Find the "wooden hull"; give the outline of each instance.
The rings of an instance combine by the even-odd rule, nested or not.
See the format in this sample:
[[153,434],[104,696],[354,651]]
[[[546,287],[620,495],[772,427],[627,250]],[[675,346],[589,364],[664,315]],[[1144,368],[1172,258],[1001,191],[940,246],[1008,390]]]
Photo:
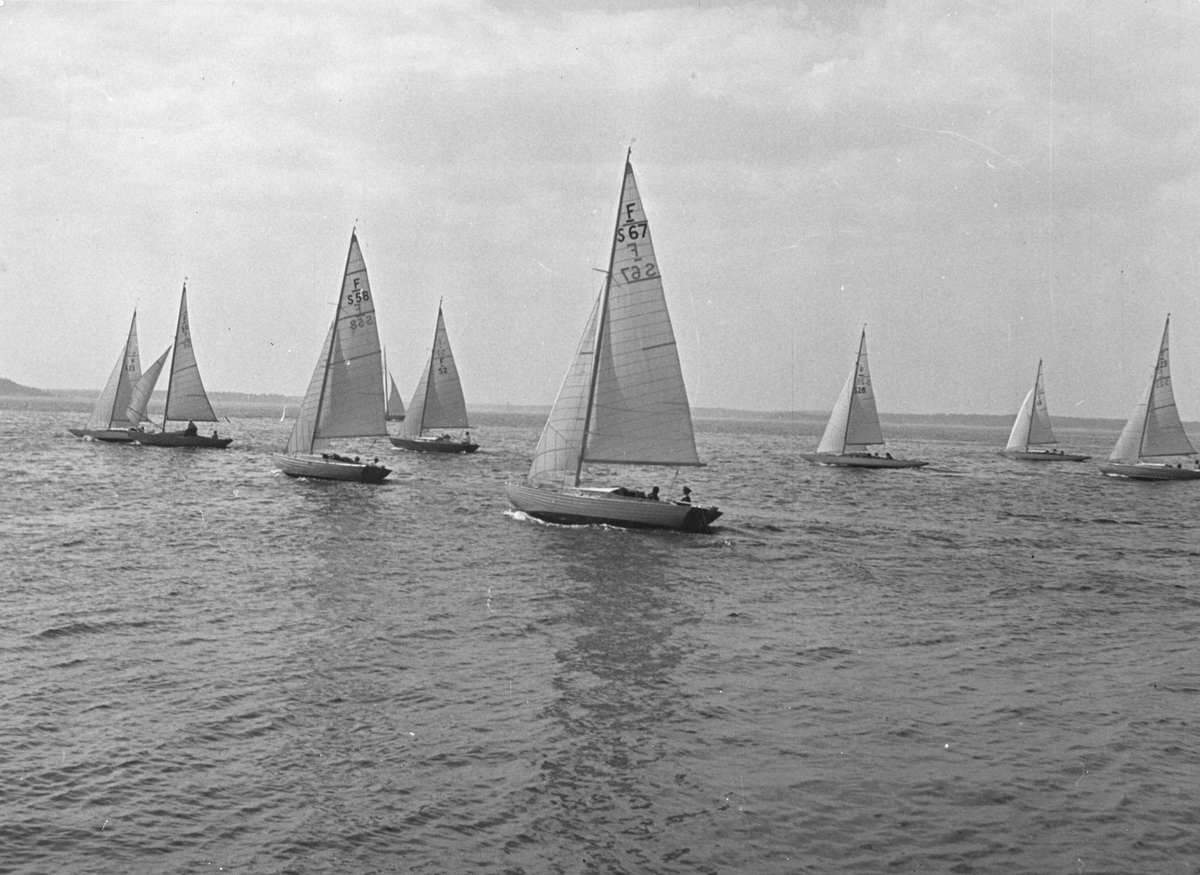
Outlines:
[[1164,464],[1143,462],[1130,463],[1105,462],[1098,465],[1100,471],[1103,475],[1133,479],[1146,480],[1193,480],[1200,479],[1200,469],[1176,467]]
[[722,514],[717,508],[666,501],[643,499],[617,495],[606,489],[565,489],[541,488],[509,482],[506,486],[509,501],[515,509],[544,521],[567,525],[607,524],[620,527],[673,529],[692,532],[703,531]]
[[417,452],[451,454],[473,453],[479,448],[478,444],[468,442],[422,438],[390,437],[391,444],[397,448]]
[[801,454],[803,459],[817,465],[879,469],[917,468],[927,466],[927,462],[915,460],[898,459],[873,455],[857,454],[840,455],[821,453]]
[[1075,454],[1055,451],[1037,450],[1022,450],[1002,450],[997,455],[1016,460],[1039,462],[1037,461],[1060,462],[1081,462],[1088,461],[1091,457],[1087,455]]
[[275,466],[287,476],[305,478],[367,483],[380,483],[391,473],[390,469],[380,465],[338,461],[326,458],[319,455],[290,455],[277,453],[272,456]]
[[127,429],[112,429],[94,430],[70,428],[69,432],[78,437],[89,440],[119,443],[128,443],[134,441],[133,432]]
[[134,439],[137,443],[148,446],[169,447],[204,448],[227,448],[232,442],[233,438],[215,438],[201,434],[187,435],[182,430],[156,433],[135,433]]

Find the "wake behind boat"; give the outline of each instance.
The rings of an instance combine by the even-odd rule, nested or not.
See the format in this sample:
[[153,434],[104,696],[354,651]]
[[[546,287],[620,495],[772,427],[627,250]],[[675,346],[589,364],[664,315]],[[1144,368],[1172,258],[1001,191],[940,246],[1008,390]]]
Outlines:
[[1052,430],[1043,383],[1043,364],[1040,359],[1035,383],[1021,405],[1005,448],[999,455],[1022,461],[1067,461],[1080,462],[1089,460],[1090,456],[1064,452],[1056,448],[1058,442]]
[[801,458],[818,465],[877,469],[890,468],[918,468],[929,464],[923,461],[893,458],[889,452],[881,455],[869,451],[869,447],[884,444],[869,370],[864,328],[862,332],[856,363],[849,376],[836,403],[815,453],[802,453]]
[[[188,316],[186,281],[182,293],[173,350],[172,365],[168,381],[167,396],[161,432],[136,432],[133,437],[139,444],[164,447],[227,448],[232,442],[233,438],[221,438],[215,430],[211,436],[199,434],[194,422],[214,422],[218,421],[203,385],[194,352]],[[167,421],[189,421],[186,428],[173,431],[167,431]]]
[[290,477],[381,483],[391,471],[376,461],[363,462],[331,451],[334,439],[386,436],[385,401],[380,377],[382,361],[373,298],[356,234],[352,233],[341,290],[335,314],[284,452],[271,456],[276,467]]
[[[471,442],[466,407],[459,374],[449,342],[440,301],[432,350],[405,417],[401,435],[390,437],[393,447],[412,451],[451,454],[474,453],[479,445]],[[446,429],[463,429],[463,437],[457,440],[445,433],[435,437],[425,435],[426,431]]]
[[593,487],[580,485],[583,464],[700,466],[687,396],[648,224],[627,153],[617,219],[606,277],[558,396],[543,431],[525,482],[506,484],[508,499],[514,508],[536,518],[561,524],[607,524],[626,527],[703,531],[722,514],[716,507],[692,505],[686,490],[683,501],[655,500],[618,486]]
[[1169,319],[1168,315],[1152,377],[1144,394],[1126,424],[1108,461],[1097,466],[1103,475],[1143,480],[1187,480],[1200,479],[1200,470],[1192,467],[1184,468],[1180,462],[1173,465],[1148,459],[1176,456],[1195,456],[1196,452],[1184,430],[1174,398],[1169,365]]

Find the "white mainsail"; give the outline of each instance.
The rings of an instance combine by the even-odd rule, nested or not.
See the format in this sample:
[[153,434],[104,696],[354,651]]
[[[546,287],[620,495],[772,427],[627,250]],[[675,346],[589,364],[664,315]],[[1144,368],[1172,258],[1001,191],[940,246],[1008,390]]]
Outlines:
[[1009,437],[1005,450],[1018,450],[1033,446],[1042,446],[1058,444],[1052,429],[1045,394],[1043,380],[1043,365],[1040,359],[1035,383],[1023,401]]
[[167,358],[171,351],[169,346],[164,352],[142,375],[133,387],[129,403],[126,410],[127,418],[131,423],[138,423],[147,420],[146,411],[155,386]]
[[1169,365],[1169,315],[1163,333],[1158,356],[1150,383],[1123,430],[1109,459],[1114,462],[1135,462],[1142,458],[1178,455],[1195,455],[1196,451],[1185,433],[1174,398]]
[[137,421],[130,421],[126,417],[134,386],[142,376],[138,347],[135,310],[124,348],[85,426],[86,430],[128,429],[137,425]]
[[168,383],[166,404],[163,423],[164,431],[168,420],[181,420],[214,422],[218,419],[212,407],[202,382],[195,356],[190,330],[187,307],[186,283],[183,289],[174,344],[174,353]]
[[409,406],[402,431],[406,436],[416,438],[426,429],[469,428],[465,401],[460,380],[445,326],[442,310],[440,303],[432,351]]
[[866,452],[870,445],[884,444],[869,371],[864,327],[860,340],[860,346],[855,364],[839,396],[818,446],[818,453],[838,455]]
[[352,233],[342,287],[336,311],[288,442],[286,453],[311,453],[327,446],[333,438],[386,436],[385,403],[381,379],[382,356],[375,316],[375,310],[365,266],[356,236]]
[[404,419],[406,415],[405,408],[401,396],[394,380],[388,373],[389,391],[386,409],[386,419]]
[[681,367],[645,212],[627,156],[607,276],[540,440],[529,473],[530,481],[539,476],[572,474],[578,486],[583,463],[685,466],[700,466]]

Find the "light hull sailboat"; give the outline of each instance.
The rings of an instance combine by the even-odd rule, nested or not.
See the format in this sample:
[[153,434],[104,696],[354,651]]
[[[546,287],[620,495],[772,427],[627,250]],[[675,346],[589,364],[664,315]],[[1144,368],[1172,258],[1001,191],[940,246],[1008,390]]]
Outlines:
[[998,451],[998,455],[1014,460],[1036,462],[1084,462],[1089,460],[1092,456],[1065,452],[1058,450],[1048,450],[1019,449]]
[[1168,465],[1164,463],[1150,463],[1146,462],[1130,464],[1125,464],[1110,462],[1098,463],[1099,470],[1104,474],[1109,476],[1143,480],[1191,480],[1200,479],[1200,470],[1193,468],[1186,468]]
[[1024,399],[1014,422],[1007,445],[999,454],[1010,459],[1035,462],[1052,461],[1067,461],[1078,462],[1087,461],[1091,456],[1063,452],[1053,447],[1058,443],[1052,429],[1046,401],[1043,380],[1043,364],[1040,360],[1034,385]]
[[924,461],[892,458],[889,453],[881,455],[868,451],[867,447],[884,444],[870,374],[864,328],[860,338],[860,345],[855,365],[842,389],[815,453],[800,453],[801,458],[811,463],[823,466],[849,467],[871,469],[921,468],[929,464]]
[[96,441],[116,443],[128,443],[134,441],[134,431],[129,429],[90,430],[83,428],[69,428],[68,431],[75,436],[83,439]]
[[362,463],[331,451],[332,440],[386,436],[385,399],[382,379],[382,354],[379,340],[374,301],[356,234],[352,232],[338,305],[284,453],[272,454],[274,466],[289,477],[370,483],[382,483],[391,470],[375,462]]
[[833,454],[814,453],[810,454],[801,454],[801,458],[814,464],[826,466],[852,467],[861,468],[916,468],[926,466],[928,462],[918,460],[898,459],[870,454]]
[[401,434],[389,438],[395,448],[416,452],[451,454],[475,453],[479,446],[469,441],[469,432],[460,440],[453,440],[447,433],[436,437],[426,435],[425,431],[441,431],[445,429],[469,429],[469,425],[464,396],[457,367],[449,341],[441,305],[439,307],[431,353],[408,408]]
[[565,525],[606,524],[621,527],[675,529],[692,532],[705,531],[722,513],[716,508],[661,500],[657,501],[619,495],[611,488],[554,488],[508,483],[506,487],[509,500],[513,507],[531,516],[549,522]]
[[288,477],[356,482],[375,484],[382,483],[391,471],[387,467],[372,463],[364,463],[347,460],[334,459],[331,454],[301,454],[291,455],[275,453],[272,457],[275,466]]
[[1154,369],[1147,388],[1124,427],[1109,459],[1097,465],[1102,475],[1139,480],[1200,480],[1200,470],[1175,463],[1148,461],[1148,459],[1176,456],[1195,456],[1196,452],[1184,430],[1173,394],[1169,358],[1169,314],[1164,328]]
[[540,439],[526,481],[507,484],[507,497],[515,510],[544,521],[572,525],[603,524],[626,527],[702,531],[722,514],[717,508],[636,497],[620,487],[581,487],[582,468],[587,463],[623,466],[699,466],[686,390],[646,216],[627,154],[616,222],[605,280]]
[[133,429],[139,421],[128,419],[127,409],[135,386],[142,377],[138,347],[135,312],[121,354],[107,383],[96,403],[85,427],[67,429],[74,436],[88,440],[113,443],[129,443],[133,441]]

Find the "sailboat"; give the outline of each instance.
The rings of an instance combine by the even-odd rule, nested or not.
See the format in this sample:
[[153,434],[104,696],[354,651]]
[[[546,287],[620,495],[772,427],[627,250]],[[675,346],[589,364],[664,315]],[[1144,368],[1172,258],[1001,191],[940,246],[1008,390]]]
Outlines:
[[526,481],[507,484],[507,497],[514,508],[536,518],[560,524],[611,524],[616,526],[703,530],[722,514],[717,508],[691,504],[685,491],[685,501],[652,500],[621,486],[581,486],[583,464],[699,466],[689,405],[660,275],[646,217],[627,152],[617,218],[605,280],[540,439]]
[[893,458],[889,452],[882,456],[868,451],[868,447],[884,444],[870,376],[864,327],[855,364],[836,403],[815,454],[800,454],[807,461],[821,465],[872,468],[913,468],[925,466],[928,462]]
[[[143,445],[170,447],[227,448],[232,442],[232,438],[220,438],[215,430],[211,436],[198,434],[194,422],[217,422],[218,420],[202,383],[195,356],[188,319],[186,281],[183,288],[173,348],[174,352],[168,383],[166,402],[161,432],[138,432],[134,440]],[[187,428],[173,431],[167,431],[167,421],[185,421],[189,423]]]
[[135,310],[126,340],[119,358],[84,428],[69,428],[69,432],[80,438],[110,442],[129,442],[133,440],[131,430],[141,422],[141,416],[131,420],[128,410],[134,388],[142,376],[138,346]]
[[1055,448],[1058,442],[1052,430],[1043,384],[1043,362],[1039,360],[1037,375],[1034,385],[1025,398],[1019,410],[1006,446],[999,454],[1014,459],[1026,461],[1067,461],[1080,462],[1087,461],[1091,456],[1063,452]]
[[374,302],[356,234],[352,232],[341,290],[334,316],[284,452],[273,454],[274,465],[287,476],[380,483],[391,471],[375,461],[363,463],[330,450],[333,439],[386,436],[385,405],[381,372],[381,350],[375,316]]
[[467,430],[469,426],[462,387],[445,326],[440,301],[431,354],[410,404],[401,435],[389,438],[395,447],[411,451],[445,453],[472,453],[478,449],[478,445],[470,441],[469,431],[464,431],[463,439],[455,440],[445,433],[435,437],[426,436],[425,432],[431,430],[458,429]]
[[385,413],[385,421],[403,421],[407,416],[401,396],[386,364],[386,352],[384,352],[383,372],[388,390]]
[[1152,462],[1145,459],[1175,456],[1195,456],[1196,452],[1183,428],[1173,394],[1169,363],[1169,319],[1168,315],[1152,377],[1144,394],[1126,424],[1107,463],[1100,463],[1098,467],[1103,474],[1145,480],[1175,480],[1200,479],[1200,468],[1183,468],[1178,462],[1173,466],[1164,462]]

